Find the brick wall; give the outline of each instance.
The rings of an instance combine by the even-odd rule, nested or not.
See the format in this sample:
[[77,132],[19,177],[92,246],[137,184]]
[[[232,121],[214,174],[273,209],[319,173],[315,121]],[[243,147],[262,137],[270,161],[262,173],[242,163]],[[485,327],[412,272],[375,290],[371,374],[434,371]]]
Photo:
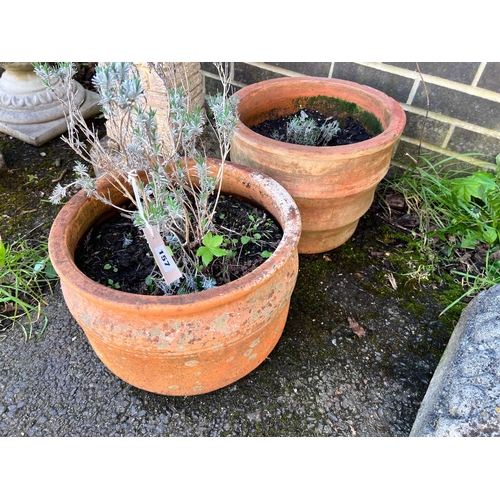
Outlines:
[[[405,110],[407,118],[406,128],[394,156],[394,164],[408,165],[407,153],[413,155],[418,154],[420,142],[422,153],[452,155],[459,153],[478,152],[487,155],[482,161],[486,160],[489,164],[485,165],[473,160],[469,161],[484,168],[494,168],[495,156],[500,153],[500,62],[440,62],[419,63],[421,77],[414,62],[361,63],[337,62],[293,62],[289,63],[274,62],[270,63],[232,63],[234,68],[233,84],[236,89],[263,80],[277,77],[306,75],[344,79],[367,85],[382,91],[397,100]],[[205,93],[212,94],[218,87],[216,70],[212,63],[202,63]],[[427,94],[430,104],[427,110]]]

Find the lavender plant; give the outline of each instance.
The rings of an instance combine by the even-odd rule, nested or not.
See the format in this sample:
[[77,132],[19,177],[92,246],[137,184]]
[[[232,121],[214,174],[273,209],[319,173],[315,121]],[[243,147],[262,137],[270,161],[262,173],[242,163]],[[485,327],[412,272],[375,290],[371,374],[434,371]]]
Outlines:
[[329,121],[328,119],[321,126],[302,109],[300,115],[294,117],[287,123],[286,134],[280,134],[275,132],[273,138],[281,141],[300,145],[317,146],[326,146],[331,139],[339,133],[340,127],[337,120]]
[[[68,136],[63,138],[82,159],[74,167],[77,180],[66,186],[57,185],[50,199],[54,203],[59,203],[66,195],[70,186],[80,188],[103,202],[114,206],[111,200],[96,190],[96,179],[90,173],[87,164],[110,176],[113,182],[133,204],[134,208],[115,207],[132,219],[135,225],[142,228],[146,237],[161,238],[167,252],[162,257],[165,261],[173,260],[178,269],[178,279],[165,281],[161,287],[165,294],[194,292],[214,286],[214,281],[204,274],[204,262],[200,258],[200,251],[207,234],[214,235],[218,232],[213,221],[226,159],[237,120],[236,96],[229,96],[229,75],[223,63],[216,63],[223,85],[223,92],[207,100],[212,111],[222,159],[217,175],[213,175],[201,150],[200,139],[206,119],[199,107],[189,110],[188,96],[183,87],[169,88],[163,64],[150,64],[150,71],[155,71],[164,83],[169,102],[168,119],[171,148],[167,148],[159,134],[154,110],[148,107],[137,69],[133,64],[115,62],[98,65],[93,82],[101,98],[100,102],[113,143],[111,148],[105,146],[99,139],[97,132],[87,124],[74,100],[75,92],[72,78],[76,69],[72,63],[61,63],[56,67],[34,63],[35,70],[47,87],[53,90],[65,108],[68,125]],[[224,249],[219,249],[216,256],[224,256]]]

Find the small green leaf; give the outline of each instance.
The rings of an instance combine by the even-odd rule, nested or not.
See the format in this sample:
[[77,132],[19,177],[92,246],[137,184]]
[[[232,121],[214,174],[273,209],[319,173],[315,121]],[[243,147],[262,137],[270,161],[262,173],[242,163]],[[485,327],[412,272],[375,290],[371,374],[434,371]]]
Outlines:
[[471,175],[451,180],[451,186],[454,193],[461,199],[469,203],[471,202],[471,196],[486,201],[486,193],[497,188],[495,181],[494,175],[486,172],[478,171]]
[[197,253],[196,252],[197,257],[201,257],[203,262],[205,266],[207,266],[211,263],[213,259],[213,255],[212,251],[208,248],[204,246],[198,248]]
[[5,263],[6,249],[0,237],[0,268],[2,265],[3,267]]
[[206,253],[203,253],[202,258],[203,263],[207,266],[213,261],[213,254],[207,251]]
[[493,228],[489,226],[485,226],[484,228],[483,226],[483,237],[485,241],[489,244],[493,244],[496,241],[497,237],[497,231]]
[[118,282],[114,282],[112,279],[108,279],[108,285],[113,288],[118,289],[120,289],[120,284]]
[[227,255],[227,251],[225,249],[219,248],[211,248],[211,250],[214,256],[220,257],[225,256]]
[[109,264],[105,264],[103,268],[105,269],[103,270],[107,270],[111,269],[112,266],[108,263]]
[[212,239],[212,234],[209,230],[204,236],[202,240],[203,245],[208,246],[209,246],[210,243]]
[[244,245],[248,243],[251,239],[250,237],[246,236],[242,236],[241,239],[241,243]]
[[219,257],[228,255],[228,252],[224,249],[220,247],[224,241],[223,236],[219,235],[213,235],[210,231],[203,237],[202,241],[203,245],[198,248],[196,255],[201,258],[205,266],[209,265],[215,257]]
[[467,231],[465,235],[463,236],[461,240],[460,245],[461,248],[465,248],[474,249],[481,235],[479,235],[475,232]]
[[272,254],[271,252],[267,251],[263,251],[261,254],[262,257],[265,258],[269,258]]
[[45,274],[48,279],[54,279],[58,277],[57,273],[56,273],[55,269],[50,261],[49,260],[46,264],[45,269]]
[[216,236],[213,236],[210,243],[210,247],[215,248],[213,247],[218,247],[222,244],[223,240],[223,236],[219,235],[214,235]]

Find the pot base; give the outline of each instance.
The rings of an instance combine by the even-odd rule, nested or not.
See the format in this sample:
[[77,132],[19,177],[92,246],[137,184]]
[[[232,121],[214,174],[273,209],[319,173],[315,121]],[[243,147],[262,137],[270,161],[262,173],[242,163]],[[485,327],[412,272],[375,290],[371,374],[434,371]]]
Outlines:
[[310,254],[323,253],[334,249],[341,246],[351,238],[357,227],[359,219],[345,226],[331,230],[321,231],[302,231],[298,246],[298,252],[301,254]]
[[83,328],[91,346],[99,358],[110,371],[129,384],[142,390],[168,396],[189,396],[203,394],[217,390],[236,382],[254,370],[267,358],[278,342],[286,322],[289,307],[287,306],[278,313],[272,321],[249,335],[241,336],[232,343],[200,349],[196,352],[186,349],[187,352],[164,349],[150,348],[132,349],[128,346],[106,343],[101,336],[90,329]]

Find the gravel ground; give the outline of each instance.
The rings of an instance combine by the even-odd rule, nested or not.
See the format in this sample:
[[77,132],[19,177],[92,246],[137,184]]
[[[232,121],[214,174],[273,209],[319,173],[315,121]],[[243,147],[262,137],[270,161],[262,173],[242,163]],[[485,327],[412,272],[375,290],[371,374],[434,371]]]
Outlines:
[[[278,344],[263,364],[242,380],[210,394],[190,397],[167,397],[149,393],[130,386],[108,371],[93,352],[83,332],[68,312],[58,286],[44,309],[49,319],[48,327],[40,341],[26,341],[19,326],[4,332],[5,338],[0,341],[0,436],[408,436],[428,385],[458,318],[438,315],[444,307],[438,287],[431,283],[405,285],[404,269],[388,262],[390,253],[407,251],[404,241],[388,236],[374,204],[371,211],[363,217],[354,237],[340,248],[321,255],[301,256],[299,274],[286,327]],[[31,227],[39,227],[42,234],[47,234],[56,209],[43,201],[54,185],[53,180],[67,172],[62,182],[67,182],[73,159],[71,153],[58,137],[39,149],[12,138],[0,136],[0,144],[8,169],[0,174],[0,197],[7,226],[2,228],[3,238],[24,234]],[[412,256],[406,253],[403,261],[408,262]]]
[[[446,327],[436,319],[440,307],[430,301],[422,303],[427,313],[423,317],[407,310],[407,299],[377,296],[360,285],[369,278],[362,269],[350,273],[334,264],[335,250],[321,256],[302,256],[298,282],[293,297],[288,321],[281,340],[265,362],[248,376],[232,385],[209,394],[191,397],[166,397],[139,390],[118,379],[99,360],[89,345],[83,332],[68,312],[58,286],[45,310],[49,318],[49,326],[40,341],[25,341],[19,327],[8,331],[8,337],[0,343],[0,435],[5,436],[408,436],[417,412],[449,334]],[[355,334],[347,319],[354,318],[367,333],[362,338]],[[322,276],[320,282],[314,282],[319,272]]]

